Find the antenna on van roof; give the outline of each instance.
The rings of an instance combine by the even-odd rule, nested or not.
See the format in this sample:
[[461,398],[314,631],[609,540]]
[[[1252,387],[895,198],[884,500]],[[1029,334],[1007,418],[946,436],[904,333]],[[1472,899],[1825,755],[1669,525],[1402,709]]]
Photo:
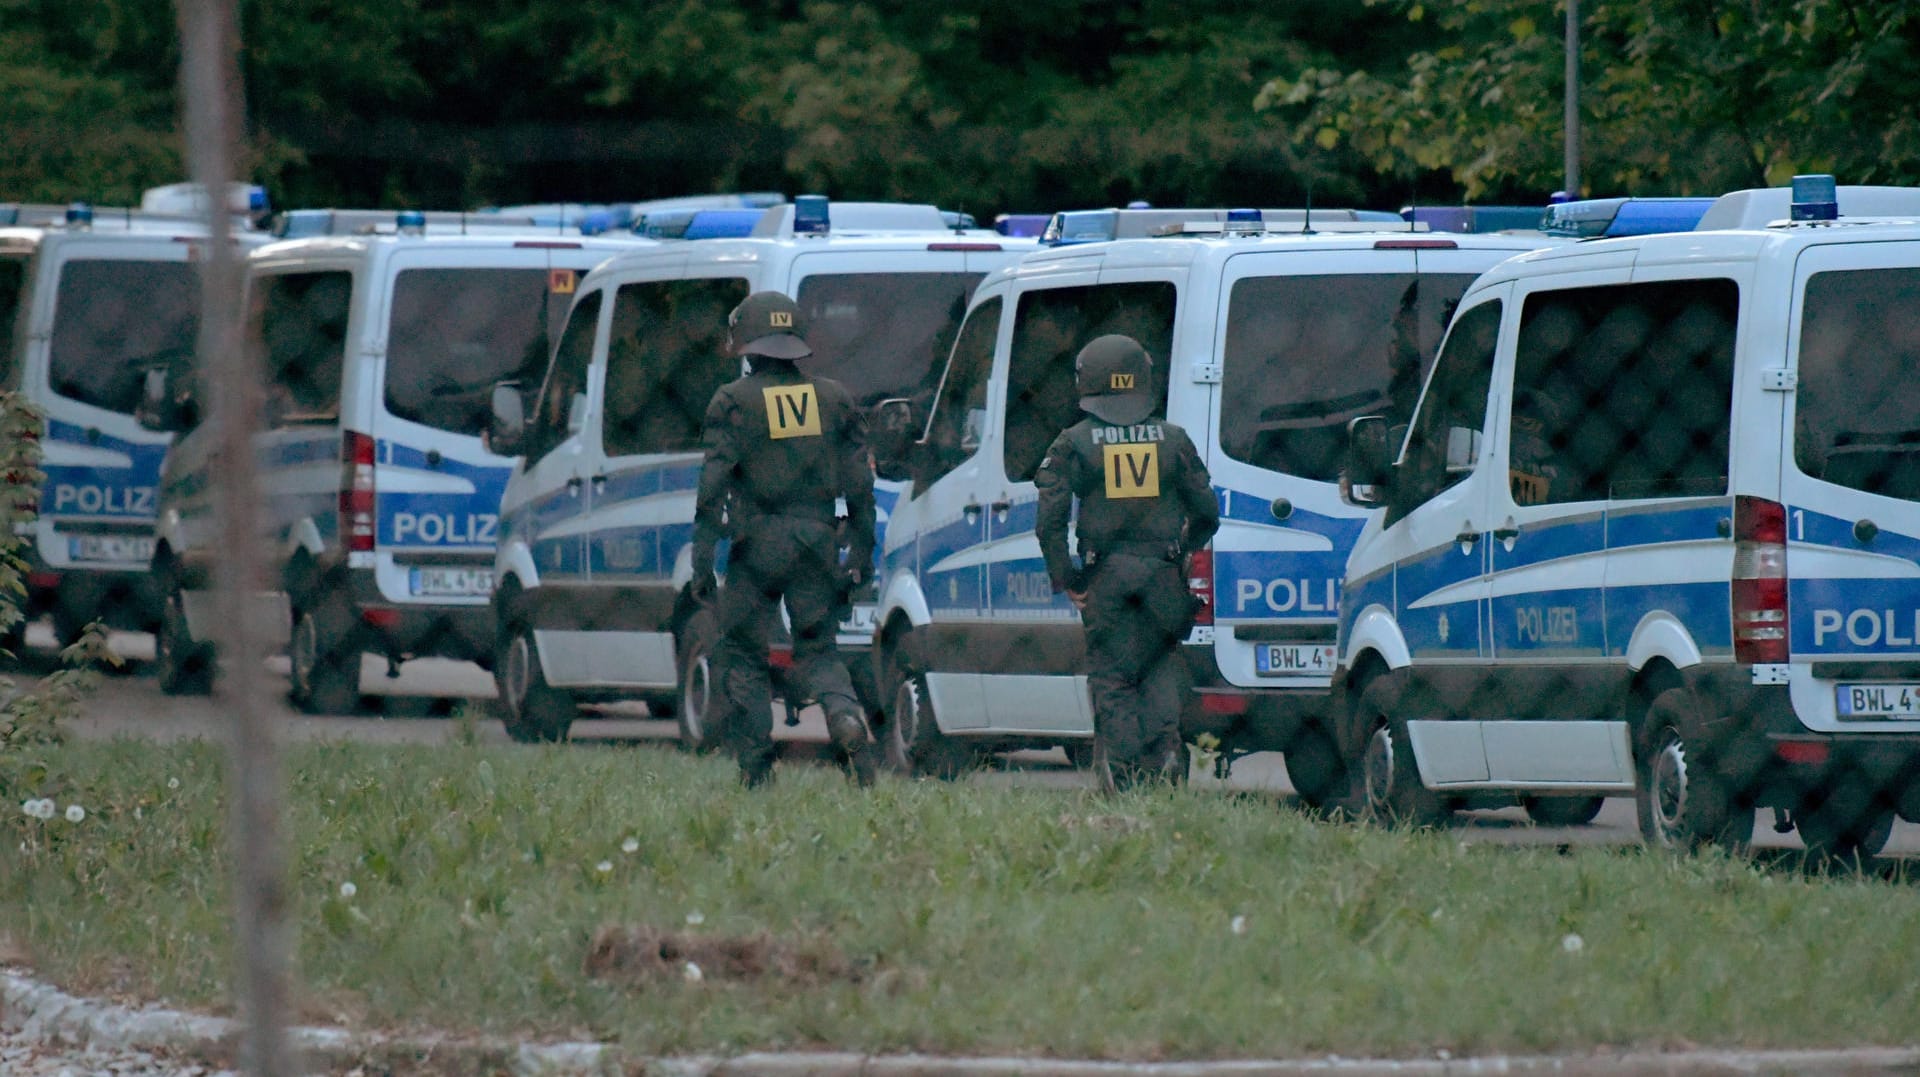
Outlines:
[[1417,177],[1410,181],[1409,207],[1403,214],[1407,220],[1407,227],[1410,232],[1417,230],[1418,212],[1418,196]]
[[1310,174],[1307,179],[1306,194],[1303,217],[1302,235],[1308,235],[1316,234],[1311,224],[1313,178]]

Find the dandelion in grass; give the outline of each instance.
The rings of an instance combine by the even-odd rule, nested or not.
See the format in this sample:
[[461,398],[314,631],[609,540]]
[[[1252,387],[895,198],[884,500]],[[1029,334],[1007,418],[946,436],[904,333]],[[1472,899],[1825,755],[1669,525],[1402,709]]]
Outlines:
[[65,819],[70,823],[81,823],[86,817],[87,813],[83,806],[77,804],[73,804],[68,806],[65,812]]
[[342,899],[351,899],[355,897],[357,893],[357,887],[355,883],[350,880],[342,882],[339,886],[338,891]]
[[1237,936],[1245,934],[1248,926],[1247,917],[1243,915],[1235,915],[1230,922],[1230,929],[1231,933]]
[[685,923],[691,926],[699,926],[705,923],[705,919],[704,914],[697,909],[686,914]]
[[636,838],[629,836],[621,844],[622,853],[632,854],[638,851],[640,844]]
[[613,866],[611,862],[607,860],[602,860],[595,865],[596,872],[603,874],[609,873],[613,870]]
[[684,966],[683,971],[685,980],[690,983],[700,983],[703,979],[703,973],[699,965],[689,960]]
[[167,788],[170,790],[178,790],[180,787],[180,783],[178,777],[171,777],[167,783]]
[[1564,952],[1570,954],[1578,954],[1584,950],[1584,939],[1578,933],[1567,933],[1561,941],[1561,947]]

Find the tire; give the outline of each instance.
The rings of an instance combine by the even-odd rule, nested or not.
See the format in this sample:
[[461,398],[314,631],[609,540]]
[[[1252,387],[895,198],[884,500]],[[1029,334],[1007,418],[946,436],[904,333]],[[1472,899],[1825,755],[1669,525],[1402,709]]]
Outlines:
[[676,652],[678,667],[678,687],[673,704],[682,748],[697,753],[711,753],[719,748],[722,738],[712,724],[717,696],[714,676],[713,653],[718,637],[717,621],[711,609],[697,609],[683,624],[676,640]]
[[1094,756],[1094,741],[1090,738],[1063,741],[1060,745],[1070,765],[1079,770],[1084,770],[1092,765]]
[[1402,700],[1403,695],[1391,674],[1374,680],[1363,690],[1359,704],[1362,729],[1367,731],[1359,770],[1366,814],[1374,820],[1393,825],[1421,828],[1439,826],[1452,815],[1444,798],[1422,784],[1408,735],[1402,703],[1418,704],[1424,695]]
[[312,597],[308,604],[293,611],[293,627],[288,646],[293,701],[302,712],[314,715],[347,715],[359,711],[361,646],[351,610],[342,596],[324,591]]
[[1532,797],[1526,799],[1524,805],[1531,820],[1537,825],[1547,827],[1577,827],[1591,824],[1603,808],[1605,800],[1601,797]]
[[161,622],[155,634],[155,656],[160,689],[167,695],[180,696],[208,695],[212,691],[215,675],[215,655],[212,643],[196,640],[191,636],[183,605],[183,595],[176,584],[169,587],[164,600]]
[[884,753],[887,766],[896,772],[951,781],[963,776],[974,764],[974,753],[965,743],[940,731],[934,718],[924,676],[913,670],[900,647],[896,646],[888,655],[888,683],[894,686],[884,728]]
[[531,627],[518,624],[503,640],[495,665],[504,728],[511,739],[519,743],[553,743],[567,739],[578,707],[571,693],[550,686],[546,681]]
[[1283,753],[1289,780],[1300,800],[1314,811],[1324,811],[1339,802],[1350,790],[1351,778],[1348,766],[1331,734],[1318,722],[1305,725]]
[[1660,693],[1650,705],[1644,723],[1646,749],[1636,761],[1636,808],[1642,836],[1650,846],[1691,851],[1711,844],[1742,852],[1752,840],[1754,814],[1751,804],[1742,806],[1727,778],[1715,769],[1713,747],[1701,734],[1706,707],[1686,688],[1671,688]]
[[1819,806],[1793,812],[1796,829],[1812,860],[1840,863],[1859,863],[1880,855],[1890,838],[1895,814],[1893,809],[1875,804],[1870,792],[1855,784],[1828,788]]

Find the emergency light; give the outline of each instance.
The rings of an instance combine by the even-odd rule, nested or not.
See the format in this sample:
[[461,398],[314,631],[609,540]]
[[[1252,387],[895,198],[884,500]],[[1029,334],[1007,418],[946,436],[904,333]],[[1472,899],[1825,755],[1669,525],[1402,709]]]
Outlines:
[[1693,230],[1715,200],[1702,197],[1615,197],[1600,199],[1587,199],[1549,205],[1540,223],[1540,230],[1549,235],[1583,238],[1632,236]]
[[1008,214],[1002,213],[995,218],[994,229],[998,234],[1009,237],[1026,238],[1036,238],[1044,234],[1048,223],[1051,219],[1051,214]]
[[93,207],[89,203],[75,202],[68,207],[65,213],[65,222],[69,227],[79,230],[90,229],[93,223],[94,215]]
[[1466,234],[1481,234],[1505,231],[1530,231],[1539,229],[1545,208],[1541,206],[1509,205],[1490,205],[1486,206],[1408,206],[1398,215],[1404,221],[1427,224],[1432,230]]
[[634,222],[632,229],[635,233],[653,239],[680,239],[735,238],[749,236],[767,211],[759,208],[737,209],[672,210],[645,214]]
[[829,199],[823,195],[798,195],[794,200],[792,231],[794,235],[827,235],[830,229]]
[[423,212],[416,210],[402,210],[397,213],[395,219],[396,228],[399,233],[405,235],[423,235],[426,227],[426,218]]
[[1830,221],[1839,218],[1837,204],[1837,188],[1835,178],[1827,174],[1794,175],[1791,181],[1790,219],[1794,221]]
[[1343,232],[1409,231],[1398,215],[1389,212],[1346,209],[1194,209],[1149,208],[1063,211],[1054,215],[1041,237],[1041,245],[1056,246],[1146,237],[1218,235],[1258,235],[1270,232],[1305,232],[1309,221],[1314,229]]

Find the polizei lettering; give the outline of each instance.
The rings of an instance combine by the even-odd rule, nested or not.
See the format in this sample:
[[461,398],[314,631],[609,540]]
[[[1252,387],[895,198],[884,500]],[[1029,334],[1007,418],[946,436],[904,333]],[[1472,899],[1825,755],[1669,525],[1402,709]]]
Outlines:
[[1269,581],[1241,578],[1236,583],[1235,594],[1238,612],[1246,613],[1254,603],[1262,603],[1266,611],[1277,613],[1297,612],[1330,613],[1337,610],[1339,581],[1332,578],[1317,579],[1277,579]]
[[1094,426],[1091,430],[1092,440],[1094,445],[1129,444],[1159,442],[1164,440],[1164,426],[1158,423],[1147,423],[1124,427],[1112,426]]
[[498,518],[497,514],[458,514],[452,513],[420,514],[408,512],[399,512],[394,515],[394,543],[429,545],[491,545],[497,542]]
[[1814,612],[1814,647],[1818,649],[1842,641],[1854,647],[1885,647],[1890,648],[1913,647],[1920,636],[1920,610],[1866,609],[1841,610],[1817,608]]
[[151,517],[155,515],[155,486],[132,487],[58,483],[54,486],[52,511],[57,514],[61,513],[118,516]]

